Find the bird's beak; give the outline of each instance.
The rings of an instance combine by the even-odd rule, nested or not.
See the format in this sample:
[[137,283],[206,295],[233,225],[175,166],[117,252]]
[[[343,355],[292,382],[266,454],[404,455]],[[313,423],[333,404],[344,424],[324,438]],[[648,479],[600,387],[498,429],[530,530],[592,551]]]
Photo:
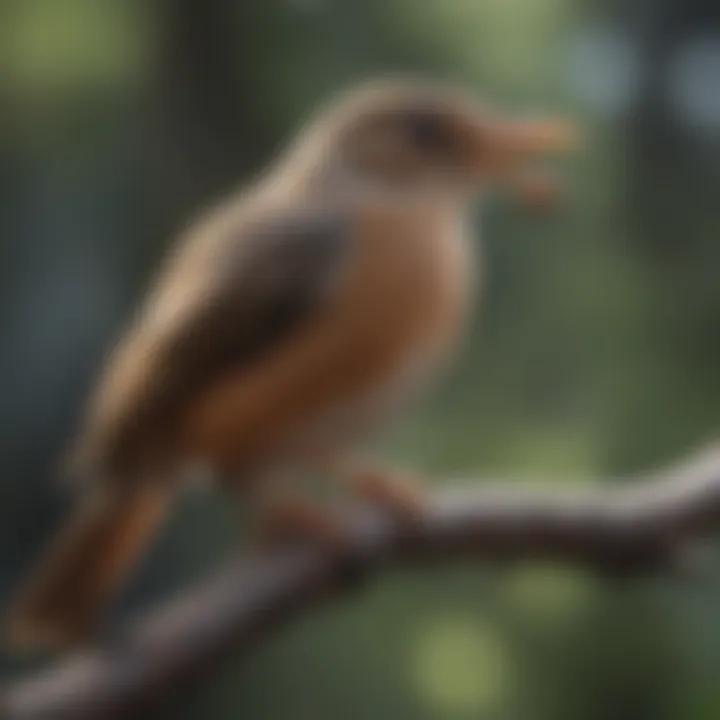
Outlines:
[[550,155],[570,152],[579,145],[579,135],[575,126],[563,119],[505,120],[493,123],[484,122],[477,132],[478,144],[477,160],[478,170],[483,179],[504,186],[519,199],[524,206],[532,210],[544,210],[554,205],[559,194],[557,183],[551,175],[534,165],[538,160]]

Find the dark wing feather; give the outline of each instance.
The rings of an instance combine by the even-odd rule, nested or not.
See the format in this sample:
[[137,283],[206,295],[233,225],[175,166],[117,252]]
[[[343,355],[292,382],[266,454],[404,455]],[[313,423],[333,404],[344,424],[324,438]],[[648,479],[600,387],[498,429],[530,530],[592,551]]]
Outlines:
[[345,214],[305,209],[222,230],[222,236],[210,239],[210,252],[200,267],[184,269],[202,278],[191,292],[192,297],[166,325],[156,321],[152,329],[144,317],[111,364],[70,468],[75,475],[125,476],[136,471],[146,455],[172,444],[173,422],[186,403],[210,383],[257,360],[283,343],[300,325],[331,300],[333,286],[339,282],[350,247],[349,221]]

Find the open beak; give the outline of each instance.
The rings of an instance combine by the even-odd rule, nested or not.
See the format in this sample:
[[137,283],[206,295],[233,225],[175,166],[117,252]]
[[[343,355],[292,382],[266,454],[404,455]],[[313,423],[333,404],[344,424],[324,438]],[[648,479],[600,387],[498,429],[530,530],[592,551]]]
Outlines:
[[486,177],[494,178],[495,182],[506,187],[526,208],[536,212],[545,211],[555,206],[560,194],[560,188],[555,178],[537,164],[543,157],[570,152],[578,147],[580,141],[576,127],[564,119],[533,119],[529,120],[513,120],[498,122],[489,127],[488,123],[480,133],[485,160],[480,160]]

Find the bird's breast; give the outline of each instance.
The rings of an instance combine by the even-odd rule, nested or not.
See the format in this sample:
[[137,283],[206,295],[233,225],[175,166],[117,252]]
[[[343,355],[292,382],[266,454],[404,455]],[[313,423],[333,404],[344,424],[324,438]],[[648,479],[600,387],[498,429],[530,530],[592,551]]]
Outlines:
[[428,208],[413,213],[391,212],[369,215],[359,246],[360,259],[355,268],[355,277],[350,279],[348,291],[352,307],[348,308],[349,325],[356,328],[358,351],[364,362],[368,383],[377,381],[378,392],[395,396],[422,383],[437,365],[451,354],[460,338],[468,306],[473,277],[470,249],[464,225],[458,215]]
[[368,217],[358,245],[359,258],[355,266],[355,277],[349,278],[350,313],[357,312],[359,316],[356,321],[359,332],[366,333],[369,348],[378,342],[385,344],[387,353],[401,357],[407,354],[437,353],[456,338],[466,310],[471,278],[468,243],[461,222],[455,215],[426,209],[413,213],[379,213]]

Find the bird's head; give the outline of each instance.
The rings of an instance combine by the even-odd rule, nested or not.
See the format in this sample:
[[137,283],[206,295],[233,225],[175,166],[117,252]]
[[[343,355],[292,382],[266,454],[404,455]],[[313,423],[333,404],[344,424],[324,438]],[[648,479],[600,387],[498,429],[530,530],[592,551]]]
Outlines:
[[404,190],[431,188],[463,194],[497,184],[509,186],[528,202],[540,199],[543,188],[530,169],[541,155],[570,149],[575,141],[574,129],[562,120],[524,119],[509,119],[479,103],[470,93],[438,83],[411,80],[385,81],[366,84],[350,91],[330,104],[310,126],[301,145],[302,153],[316,171],[340,167],[344,174],[383,187]]

